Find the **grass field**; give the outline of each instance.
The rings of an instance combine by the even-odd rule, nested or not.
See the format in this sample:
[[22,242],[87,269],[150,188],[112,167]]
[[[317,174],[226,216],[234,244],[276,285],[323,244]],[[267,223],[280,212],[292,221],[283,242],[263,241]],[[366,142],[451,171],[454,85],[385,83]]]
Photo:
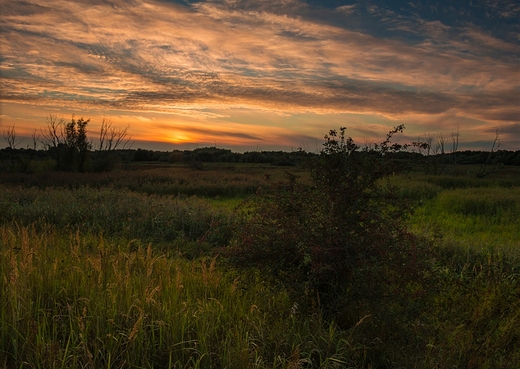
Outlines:
[[[433,251],[426,295],[416,301],[428,301],[427,305],[401,300],[382,306],[377,318],[372,314],[359,314],[348,326],[324,319],[318,312],[301,311],[282,287],[270,284],[255,270],[240,273],[222,264],[212,250],[229,242],[235,207],[246,197],[283,178],[286,170],[306,181],[306,174],[298,169],[253,165],[209,165],[201,172],[182,166],[157,166],[138,166],[104,174],[62,173],[2,176],[0,187],[0,367],[11,368],[507,368],[520,367],[520,191],[520,172],[514,167],[506,167],[482,179],[467,175],[449,176],[426,176],[415,172],[391,179],[403,201],[411,201],[416,208],[408,223],[413,232],[422,235]],[[413,312],[414,319],[400,315],[404,311]]]

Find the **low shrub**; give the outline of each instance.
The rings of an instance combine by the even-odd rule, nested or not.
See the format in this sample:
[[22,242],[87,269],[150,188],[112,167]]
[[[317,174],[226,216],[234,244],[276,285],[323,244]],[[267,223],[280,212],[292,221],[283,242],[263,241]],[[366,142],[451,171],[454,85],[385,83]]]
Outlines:
[[394,153],[400,151],[401,146],[390,143],[393,134],[402,131],[403,127],[398,127],[387,135],[387,140],[371,149],[360,150],[351,138],[345,137],[345,128],[330,131],[321,153],[309,167],[312,180],[310,184],[299,183],[294,175],[288,174],[285,182],[259,193],[242,207],[241,218],[235,231],[232,244],[220,251],[233,266],[241,268],[258,267],[265,276],[285,286],[300,305],[309,309],[317,308],[333,319],[350,316],[346,321],[356,321],[365,314],[375,314],[401,298],[419,297],[423,288],[422,275],[428,263],[427,252],[421,241],[407,231],[404,222],[409,213],[407,204],[396,195],[392,186],[381,186],[381,180],[389,177],[401,169],[392,159]]

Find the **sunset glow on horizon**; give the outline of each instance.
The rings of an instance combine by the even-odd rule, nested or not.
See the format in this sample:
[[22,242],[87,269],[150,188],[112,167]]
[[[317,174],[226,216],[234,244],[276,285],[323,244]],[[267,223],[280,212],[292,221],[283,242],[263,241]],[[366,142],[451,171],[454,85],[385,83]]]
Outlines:
[[[359,143],[381,141],[392,127],[403,124],[407,127],[402,140],[414,141],[427,135],[448,137],[458,129],[460,136],[459,150],[489,150],[498,130],[502,149],[520,151],[520,6],[514,0],[496,0],[459,5],[449,1],[257,0],[140,0],[12,1],[0,0],[0,79],[0,132],[14,126],[19,137],[28,136],[45,128],[45,118],[52,114],[69,121],[72,116],[90,119],[89,132],[95,143],[103,118],[111,120],[115,127],[129,127],[135,148],[169,150],[213,146],[231,149],[235,151],[317,149],[330,129],[346,126],[348,134]],[[0,137],[0,148],[6,146]]]

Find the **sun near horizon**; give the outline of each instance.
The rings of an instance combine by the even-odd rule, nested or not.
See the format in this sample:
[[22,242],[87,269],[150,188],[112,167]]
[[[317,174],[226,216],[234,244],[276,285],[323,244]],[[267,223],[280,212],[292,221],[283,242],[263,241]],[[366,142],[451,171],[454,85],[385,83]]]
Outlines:
[[52,114],[69,121],[72,115],[90,120],[89,129],[94,139],[104,117],[120,127],[130,126],[129,135],[144,148],[163,150],[217,146],[237,151],[306,149],[312,152],[321,145],[324,134],[345,125],[356,142],[380,142],[391,128],[404,123],[403,141],[415,141],[422,137],[450,137],[458,131],[461,150],[489,150],[498,130],[503,150],[520,150],[520,44],[518,20],[520,10],[513,0],[499,3],[455,4],[449,1],[402,3],[347,1],[206,1],[142,0],[133,2],[107,1],[68,2],[50,0],[43,3],[32,1],[3,2],[0,23],[1,57],[0,132],[14,126],[19,137],[28,137],[45,127],[45,118]]

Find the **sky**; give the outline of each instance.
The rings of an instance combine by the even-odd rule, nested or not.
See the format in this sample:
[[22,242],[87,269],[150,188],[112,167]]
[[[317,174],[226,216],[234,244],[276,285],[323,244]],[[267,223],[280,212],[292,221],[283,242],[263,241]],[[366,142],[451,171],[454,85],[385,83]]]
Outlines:
[[[443,137],[450,143],[455,132],[459,132],[459,150],[490,150],[498,131],[501,149],[520,151],[520,4],[515,0],[427,1],[277,0],[75,0],[0,0],[0,132],[14,126],[20,148],[29,143],[21,137],[42,133],[51,114],[70,122],[71,117],[90,119],[88,128],[95,145],[102,119],[109,119],[114,127],[126,127],[134,142],[133,147],[165,151],[213,146],[240,152],[266,150],[319,150],[329,130],[345,126],[348,134],[360,145],[382,142],[389,129],[402,124],[407,128],[400,139],[406,142]],[[0,147],[7,146],[0,137]]]

